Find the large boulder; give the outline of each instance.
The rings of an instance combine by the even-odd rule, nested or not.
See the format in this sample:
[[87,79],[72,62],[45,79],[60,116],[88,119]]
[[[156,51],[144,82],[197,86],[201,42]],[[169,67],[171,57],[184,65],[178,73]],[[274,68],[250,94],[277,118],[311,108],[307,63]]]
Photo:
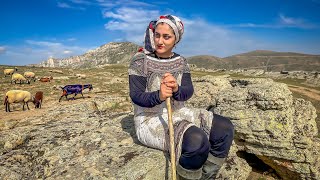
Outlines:
[[[319,139],[317,137],[318,131],[315,120],[316,116],[316,111],[310,102],[300,99],[294,99],[286,84],[273,82],[271,79],[247,79],[235,80],[217,77],[203,77],[194,80],[195,91],[206,91],[205,95],[197,93],[193,97],[189,102],[192,106],[201,106],[210,110],[217,114],[229,117],[235,126],[235,137],[233,146],[240,151],[253,154],[275,170],[280,177],[284,179],[320,179]],[[225,166],[230,166],[229,171],[243,167],[241,163],[237,164],[234,160],[232,165],[225,164]],[[228,168],[222,168],[220,177],[225,178],[222,174],[227,174]],[[237,159],[236,152],[230,151],[229,157]],[[220,85],[216,82],[227,82],[228,83]],[[236,180],[236,173],[231,173]],[[202,101],[203,96],[208,100]]]

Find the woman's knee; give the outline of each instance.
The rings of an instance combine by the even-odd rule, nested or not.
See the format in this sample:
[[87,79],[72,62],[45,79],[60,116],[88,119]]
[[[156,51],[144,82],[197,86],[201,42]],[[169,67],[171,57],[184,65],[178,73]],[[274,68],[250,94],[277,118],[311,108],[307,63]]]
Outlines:
[[208,139],[205,133],[199,128],[195,126],[191,126],[184,134],[182,145],[182,149],[181,156],[179,160],[179,164],[184,168],[189,169],[200,169],[207,159],[209,152],[210,148],[210,144]]
[[234,126],[229,118],[224,117],[216,114],[214,114],[213,124],[213,128],[217,130],[218,128],[221,131],[225,132],[227,134],[232,137],[234,136]]
[[188,128],[184,134],[183,138],[182,147],[182,151],[186,151],[190,153],[196,152],[201,153],[202,153],[206,152],[209,148],[209,142],[207,136],[204,131],[199,128],[195,126],[190,126],[192,127]]

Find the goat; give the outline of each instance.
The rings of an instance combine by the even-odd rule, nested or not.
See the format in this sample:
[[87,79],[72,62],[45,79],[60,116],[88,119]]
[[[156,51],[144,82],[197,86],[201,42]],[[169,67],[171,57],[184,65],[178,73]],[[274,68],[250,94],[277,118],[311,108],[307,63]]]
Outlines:
[[35,103],[34,101],[34,97],[32,96],[30,92],[26,91],[18,90],[11,90],[7,92],[4,99],[4,103],[6,111],[6,112],[10,112],[10,104],[13,103],[18,103],[22,102],[23,104],[23,111],[26,103],[28,110],[30,110],[28,104],[28,102],[32,102]]
[[38,91],[38,93],[37,91],[34,97],[34,100],[35,108],[41,108],[41,107],[43,100],[43,92],[42,91]]
[[49,77],[41,77],[39,80],[39,81],[44,82],[49,82],[54,78],[51,76]]
[[63,87],[60,88],[64,91],[63,92],[60,98],[59,99],[59,103],[64,95],[65,96],[67,100],[71,100],[66,97],[71,94],[75,94],[73,98],[72,99],[74,100],[76,95],[79,94],[83,95],[82,96],[83,99],[84,97],[82,92],[83,90],[88,88],[90,92],[93,88],[91,84],[79,85],[81,84],[77,84],[73,85],[67,85]]

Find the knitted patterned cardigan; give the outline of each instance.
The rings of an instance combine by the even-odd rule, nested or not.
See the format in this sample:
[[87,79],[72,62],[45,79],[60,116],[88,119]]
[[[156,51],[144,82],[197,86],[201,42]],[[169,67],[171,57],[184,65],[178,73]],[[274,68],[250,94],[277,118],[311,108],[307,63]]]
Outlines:
[[[168,113],[166,103],[163,102],[150,108],[146,107],[142,107],[134,103],[133,102],[134,110],[134,120],[137,137],[141,143],[147,146],[165,151],[170,151],[168,124]],[[140,52],[133,56],[128,71],[129,75],[133,75],[145,77],[147,79],[145,92],[152,92],[159,91],[162,77],[166,72],[170,72],[176,79],[180,87],[183,73],[190,73],[189,66],[185,58],[179,55],[170,59],[159,59]],[[177,163],[181,153],[181,148],[183,136],[184,133],[189,127],[194,126],[200,127],[207,135],[209,137],[213,116],[212,112],[206,111],[205,109],[189,108],[184,106],[184,101],[177,101],[171,97],[172,111],[172,118],[174,123],[175,145],[176,157]]]

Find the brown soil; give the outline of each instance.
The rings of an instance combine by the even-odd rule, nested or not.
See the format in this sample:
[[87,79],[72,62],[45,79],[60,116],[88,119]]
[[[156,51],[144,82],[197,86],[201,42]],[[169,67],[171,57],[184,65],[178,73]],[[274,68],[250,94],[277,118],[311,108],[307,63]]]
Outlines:
[[315,100],[320,101],[320,91],[313,89],[303,87],[299,86],[289,85],[289,88],[291,91],[299,93],[309,97],[310,98]]

